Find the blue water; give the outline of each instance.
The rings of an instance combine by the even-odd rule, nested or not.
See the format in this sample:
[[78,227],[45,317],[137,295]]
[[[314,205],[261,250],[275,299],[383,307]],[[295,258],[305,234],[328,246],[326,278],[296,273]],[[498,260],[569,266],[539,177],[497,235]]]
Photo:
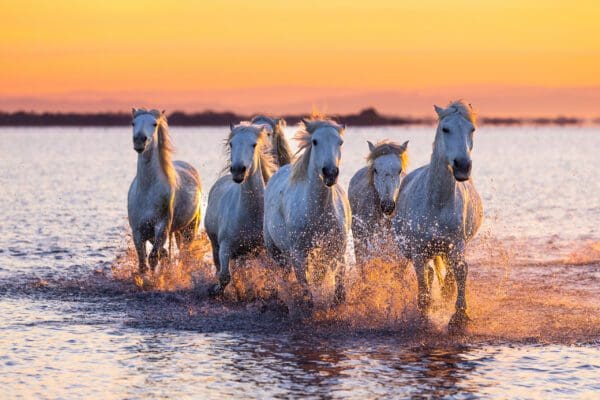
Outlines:
[[[135,155],[131,147],[129,129],[73,128],[0,128],[0,331],[0,398],[284,398],[305,396],[319,398],[455,397],[466,398],[597,398],[600,393],[600,297],[598,293],[600,274],[600,179],[600,136],[595,128],[482,128],[475,134],[474,179],[484,201],[486,221],[469,256],[473,263],[470,300],[476,317],[473,332],[459,339],[448,337],[442,324],[430,331],[413,330],[405,320],[383,321],[373,313],[373,324],[346,319],[318,319],[298,325],[277,310],[230,299],[210,300],[188,291],[140,291],[131,281],[114,279],[111,268],[128,247],[125,198],[128,186],[135,173]],[[430,127],[349,129],[345,138],[340,181],[345,186],[353,172],[365,162],[366,141],[389,137],[399,141],[409,140],[411,169],[427,162],[434,132]],[[222,139],[226,132],[223,128],[171,128],[179,158],[188,160],[201,171],[206,194],[223,164]],[[527,320],[532,314],[541,315],[540,320]],[[390,300],[391,316],[397,304]]]

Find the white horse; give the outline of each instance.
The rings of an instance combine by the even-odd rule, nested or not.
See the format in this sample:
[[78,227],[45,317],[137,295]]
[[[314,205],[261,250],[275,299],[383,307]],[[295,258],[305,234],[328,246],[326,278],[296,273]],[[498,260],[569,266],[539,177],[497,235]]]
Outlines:
[[265,125],[267,129],[267,133],[271,143],[272,154],[278,165],[280,167],[291,163],[293,159],[293,155],[288,142],[285,136],[284,129],[286,125],[286,121],[282,118],[272,118],[265,115],[256,115],[251,121],[252,124],[261,125]]
[[132,112],[133,122],[133,147],[138,154],[137,173],[130,187],[128,195],[128,216],[138,257],[140,274],[147,270],[146,257],[146,242],[150,241],[153,247],[148,257],[149,265],[154,272],[160,258],[165,254],[163,246],[170,235],[175,235],[180,252],[188,249],[195,236],[200,220],[200,208],[201,186],[199,173],[187,162],[171,160],[172,148],[166,117],[164,111],[140,109],[133,108]]
[[397,211],[393,222],[399,241],[401,252],[412,261],[416,272],[419,292],[418,303],[420,310],[425,314],[431,302],[430,287],[433,277],[427,262],[434,259],[437,269],[445,263],[449,268],[446,273],[446,283],[440,282],[444,285],[456,283],[457,293],[455,312],[450,321],[449,327],[451,331],[464,329],[469,320],[465,292],[468,269],[464,254],[466,244],[476,233],[481,223],[483,215],[481,200],[470,178],[472,165],[471,156],[475,126],[475,116],[470,106],[461,101],[454,101],[446,109],[434,106],[439,119],[430,164],[413,171],[403,179],[397,203]]
[[407,151],[408,141],[401,145],[390,141],[382,141],[374,145],[368,141],[369,151],[367,158],[367,166],[358,170],[352,178],[349,185],[348,194],[352,212],[352,228],[356,261],[361,267],[377,250],[386,241],[394,242],[394,233],[391,224],[391,216],[395,210],[401,179],[406,172],[407,164]]
[[309,290],[306,274],[308,259],[315,249],[319,249],[319,265],[336,269],[335,302],[343,301],[345,295],[343,283],[345,271],[345,262],[344,258],[350,221],[350,209],[346,194],[341,186],[337,184],[344,127],[328,119],[302,120],[301,128],[296,135],[302,154],[291,164],[283,167],[270,179],[265,195],[264,236],[265,243],[268,253],[281,264],[292,263],[297,280],[303,290],[303,304],[309,308],[313,305],[312,296]]
[[262,228],[265,185],[276,168],[271,156],[267,130],[264,125],[255,125],[244,122],[236,126],[231,125],[231,130],[226,142],[226,148],[229,154],[229,161],[226,167],[231,173],[220,178],[210,189],[205,219],[205,228],[211,242],[214,262],[218,273],[219,283],[211,289],[210,294],[217,295],[222,293],[230,280],[229,262],[250,252],[263,247],[263,232]]

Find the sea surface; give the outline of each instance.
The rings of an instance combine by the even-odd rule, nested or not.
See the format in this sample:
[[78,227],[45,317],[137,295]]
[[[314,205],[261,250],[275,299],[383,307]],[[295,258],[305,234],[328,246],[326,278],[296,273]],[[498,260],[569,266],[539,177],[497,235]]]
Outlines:
[[[600,129],[591,127],[481,127],[475,134],[473,178],[485,207],[485,222],[468,249],[469,272],[468,299],[472,322],[465,336],[448,335],[446,328],[453,306],[437,295],[428,326],[423,326],[416,313],[414,273],[408,268],[400,279],[395,272],[398,262],[385,257],[368,264],[364,277],[359,279],[350,250],[348,254],[348,300],[337,308],[330,304],[331,280],[315,281],[313,292],[320,302],[313,315],[301,321],[289,317],[286,306],[294,279],[274,268],[263,254],[247,260],[233,268],[233,283],[222,299],[208,299],[205,288],[215,280],[207,239],[200,231],[191,259],[178,258],[149,280],[137,278],[127,219],[126,200],[128,187],[137,169],[130,128],[0,128],[0,398],[298,398],[390,398],[394,397],[521,398],[600,398]],[[409,140],[410,171],[428,162],[434,135],[434,127],[348,128],[343,149],[340,183],[346,187],[353,173],[364,165],[368,140]],[[200,171],[204,186],[203,206],[209,189],[224,165],[223,141],[227,128],[185,128],[171,127],[177,158],[188,161]]]

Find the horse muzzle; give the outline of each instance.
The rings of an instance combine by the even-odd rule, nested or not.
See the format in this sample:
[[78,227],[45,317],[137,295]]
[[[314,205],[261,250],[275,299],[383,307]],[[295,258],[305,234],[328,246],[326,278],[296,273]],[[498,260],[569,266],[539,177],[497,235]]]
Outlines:
[[245,166],[241,165],[235,165],[230,168],[231,175],[234,182],[240,184],[245,181],[247,168]]
[[337,183],[337,179],[339,175],[339,168],[337,167],[326,167],[322,169],[323,180],[326,186],[330,187]]
[[135,151],[139,154],[145,151],[147,143],[147,140],[145,136],[141,137],[137,136],[133,138],[133,147]]
[[472,167],[472,159],[462,158],[460,159],[455,159],[452,166],[453,174],[456,180],[460,182],[466,181],[470,178]]
[[384,214],[389,215],[390,215],[394,212],[395,208],[395,202],[391,200],[384,200],[380,202],[381,209]]

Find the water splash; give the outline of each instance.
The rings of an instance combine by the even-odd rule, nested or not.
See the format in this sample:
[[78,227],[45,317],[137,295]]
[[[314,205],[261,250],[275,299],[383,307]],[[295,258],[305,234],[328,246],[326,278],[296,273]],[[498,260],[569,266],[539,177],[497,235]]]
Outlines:
[[[492,340],[550,342],[573,342],[595,340],[600,336],[600,263],[594,260],[598,243],[577,250],[570,263],[512,265],[511,251],[490,234],[482,234],[469,251],[470,271],[467,295],[472,322],[466,336],[458,340],[477,341]],[[345,285],[347,294],[345,302],[337,306],[332,305],[334,283],[333,272],[314,266],[308,269],[308,277],[315,299],[316,307],[311,317],[303,322],[317,329],[335,329],[341,327],[355,332],[368,331],[392,331],[417,340],[434,337],[438,340],[450,340],[445,327],[454,310],[453,301],[444,301],[436,278],[432,287],[433,303],[429,316],[430,324],[424,329],[416,304],[417,290],[412,266],[387,256],[369,261],[364,266],[348,265]],[[232,267],[232,281],[219,301],[208,299],[205,289],[216,282],[209,241],[203,233],[194,243],[191,254],[161,266],[157,273],[142,280],[136,272],[136,257],[131,245],[116,261],[112,268],[114,279],[137,286],[137,290],[156,292],[186,291],[195,295],[184,303],[188,314],[201,317],[202,313],[225,312],[221,307],[245,307],[249,313],[261,313],[268,309],[278,309],[283,319],[287,318],[285,309],[293,313],[294,299],[300,291],[292,271],[278,266],[263,252],[238,261]]]

